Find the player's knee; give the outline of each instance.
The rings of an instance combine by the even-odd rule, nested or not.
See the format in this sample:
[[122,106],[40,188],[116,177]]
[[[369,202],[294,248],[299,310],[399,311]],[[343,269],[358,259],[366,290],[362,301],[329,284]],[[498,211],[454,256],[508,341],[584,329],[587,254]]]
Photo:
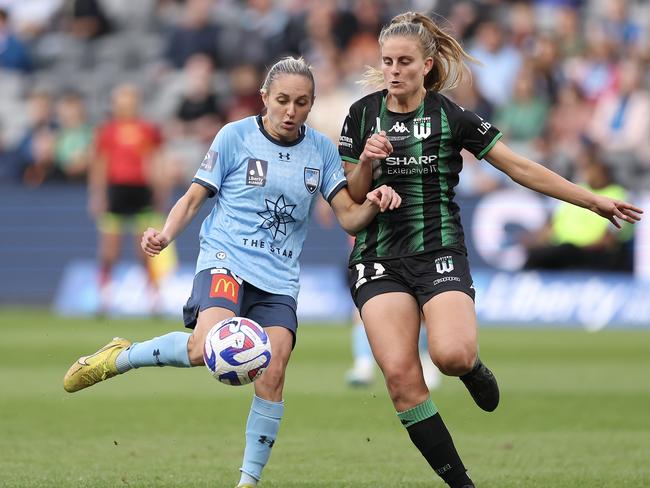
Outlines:
[[192,334],[188,341],[188,355],[191,366],[199,366],[204,364],[203,352],[204,346],[204,339],[197,338],[196,334]]
[[267,389],[272,390],[277,390],[283,386],[285,374],[284,369],[280,368],[268,368],[262,375],[258,381],[264,384]]
[[476,358],[476,352],[475,348],[469,347],[449,347],[442,351],[437,352],[434,358],[434,362],[438,368],[443,374],[453,376],[459,376],[469,372],[474,365]]
[[392,365],[385,365],[383,371],[388,391],[393,403],[398,404],[403,402],[410,403],[412,395],[417,394],[417,389],[413,379],[418,378],[417,368],[419,364],[412,365],[400,362]]

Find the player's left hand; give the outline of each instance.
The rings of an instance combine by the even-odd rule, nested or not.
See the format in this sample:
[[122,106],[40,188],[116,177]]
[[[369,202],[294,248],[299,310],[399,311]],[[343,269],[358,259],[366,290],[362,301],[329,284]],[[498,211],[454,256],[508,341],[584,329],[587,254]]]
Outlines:
[[641,220],[642,209],[629,203],[602,196],[597,196],[591,209],[591,210],[603,217],[611,221],[613,225],[620,229],[621,227],[619,220],[631,223],[634,223]]
[[399,194],[391,187],[387,185],[383,185],[367,193],[366,198],[372,203],[379,207],[380,212],[384,212],[387,210],[392,210],[400,206],[402,200]]

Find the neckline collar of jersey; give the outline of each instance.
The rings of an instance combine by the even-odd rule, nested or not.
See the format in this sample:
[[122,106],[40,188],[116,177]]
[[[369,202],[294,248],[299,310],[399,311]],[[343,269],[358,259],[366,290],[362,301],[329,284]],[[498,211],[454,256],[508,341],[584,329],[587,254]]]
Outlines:
[[264,127],[261,113],[256,116],[256,122],[258,127],[261,132],[268,140],[277,145],[285,147],[289,147],[294,146],[300,143],[304,138],[306,134],[306,128],[304,124],[301,126],[298,138],[296,140],[289,142],[280,141],[269,134]]
[[387,100],[388,90],[384,89],[382,92],[382,97],[385,108],[388,113],[400,116],[407,116],[412,115],[419,111],[422,107],[425,101],[429,94],[428,90],[421,102],[414,110],[407,112],[397,112],[393,111],[388,108]]

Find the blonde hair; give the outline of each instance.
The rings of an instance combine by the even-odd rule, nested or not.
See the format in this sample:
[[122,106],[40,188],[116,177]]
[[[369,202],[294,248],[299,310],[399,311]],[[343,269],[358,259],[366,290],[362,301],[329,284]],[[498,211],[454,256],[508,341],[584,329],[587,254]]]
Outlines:
[[[412,12],[407,12],[394,17],[389,25],[383,28],[378,40],[381,47],[388,38],[395,37],[411,37],[418,40],[424,58],[430,57],[434,60],[432,68],[425,77],[423,85],[427,91],[439,91],[455,88],[467,77],[471,77],[471,73],[466,65],[466,61],[478,63],[476,59],[469,55],[453,37],[441,29],[434,21],[424,14]],[[385,81],[381,70],[368,66],[361,84],[373,86],[383,86]]]
[[311,67],[302,57],[296,58],[289,56],[278,61],[270,68],[260,89],[261,93],[268,93],[273,82],[279,76],[285,74],[290,74],[302,76],[310,80],[312,85],[312,99],[314,98],[315,90],[315,82]]

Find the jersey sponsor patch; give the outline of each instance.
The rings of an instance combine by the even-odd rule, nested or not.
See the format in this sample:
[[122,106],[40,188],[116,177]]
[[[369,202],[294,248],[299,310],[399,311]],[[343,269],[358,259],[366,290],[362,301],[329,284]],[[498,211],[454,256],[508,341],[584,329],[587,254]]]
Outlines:
[[306,187],[310,194],[314,193],[318,187],[320,182],[320,170],[314,168],[304,167],[304,182]]
[[210,149],[206,154],[200,166],[200,169],[205,171],[212,172],[214,168],[218,156],[217,152]]
[[268,163],[267,161],[254,158],[249,158],[246,176],[246,185],[251,186],[255,186],[262,187],[266,185],[267,177],[267,173]]
[[224,298],[234,303],[238,303],[238,297],[240,285],[234,277],[227,274],[217,273],[212,275],[212,278],[209,297],[214,298]]

